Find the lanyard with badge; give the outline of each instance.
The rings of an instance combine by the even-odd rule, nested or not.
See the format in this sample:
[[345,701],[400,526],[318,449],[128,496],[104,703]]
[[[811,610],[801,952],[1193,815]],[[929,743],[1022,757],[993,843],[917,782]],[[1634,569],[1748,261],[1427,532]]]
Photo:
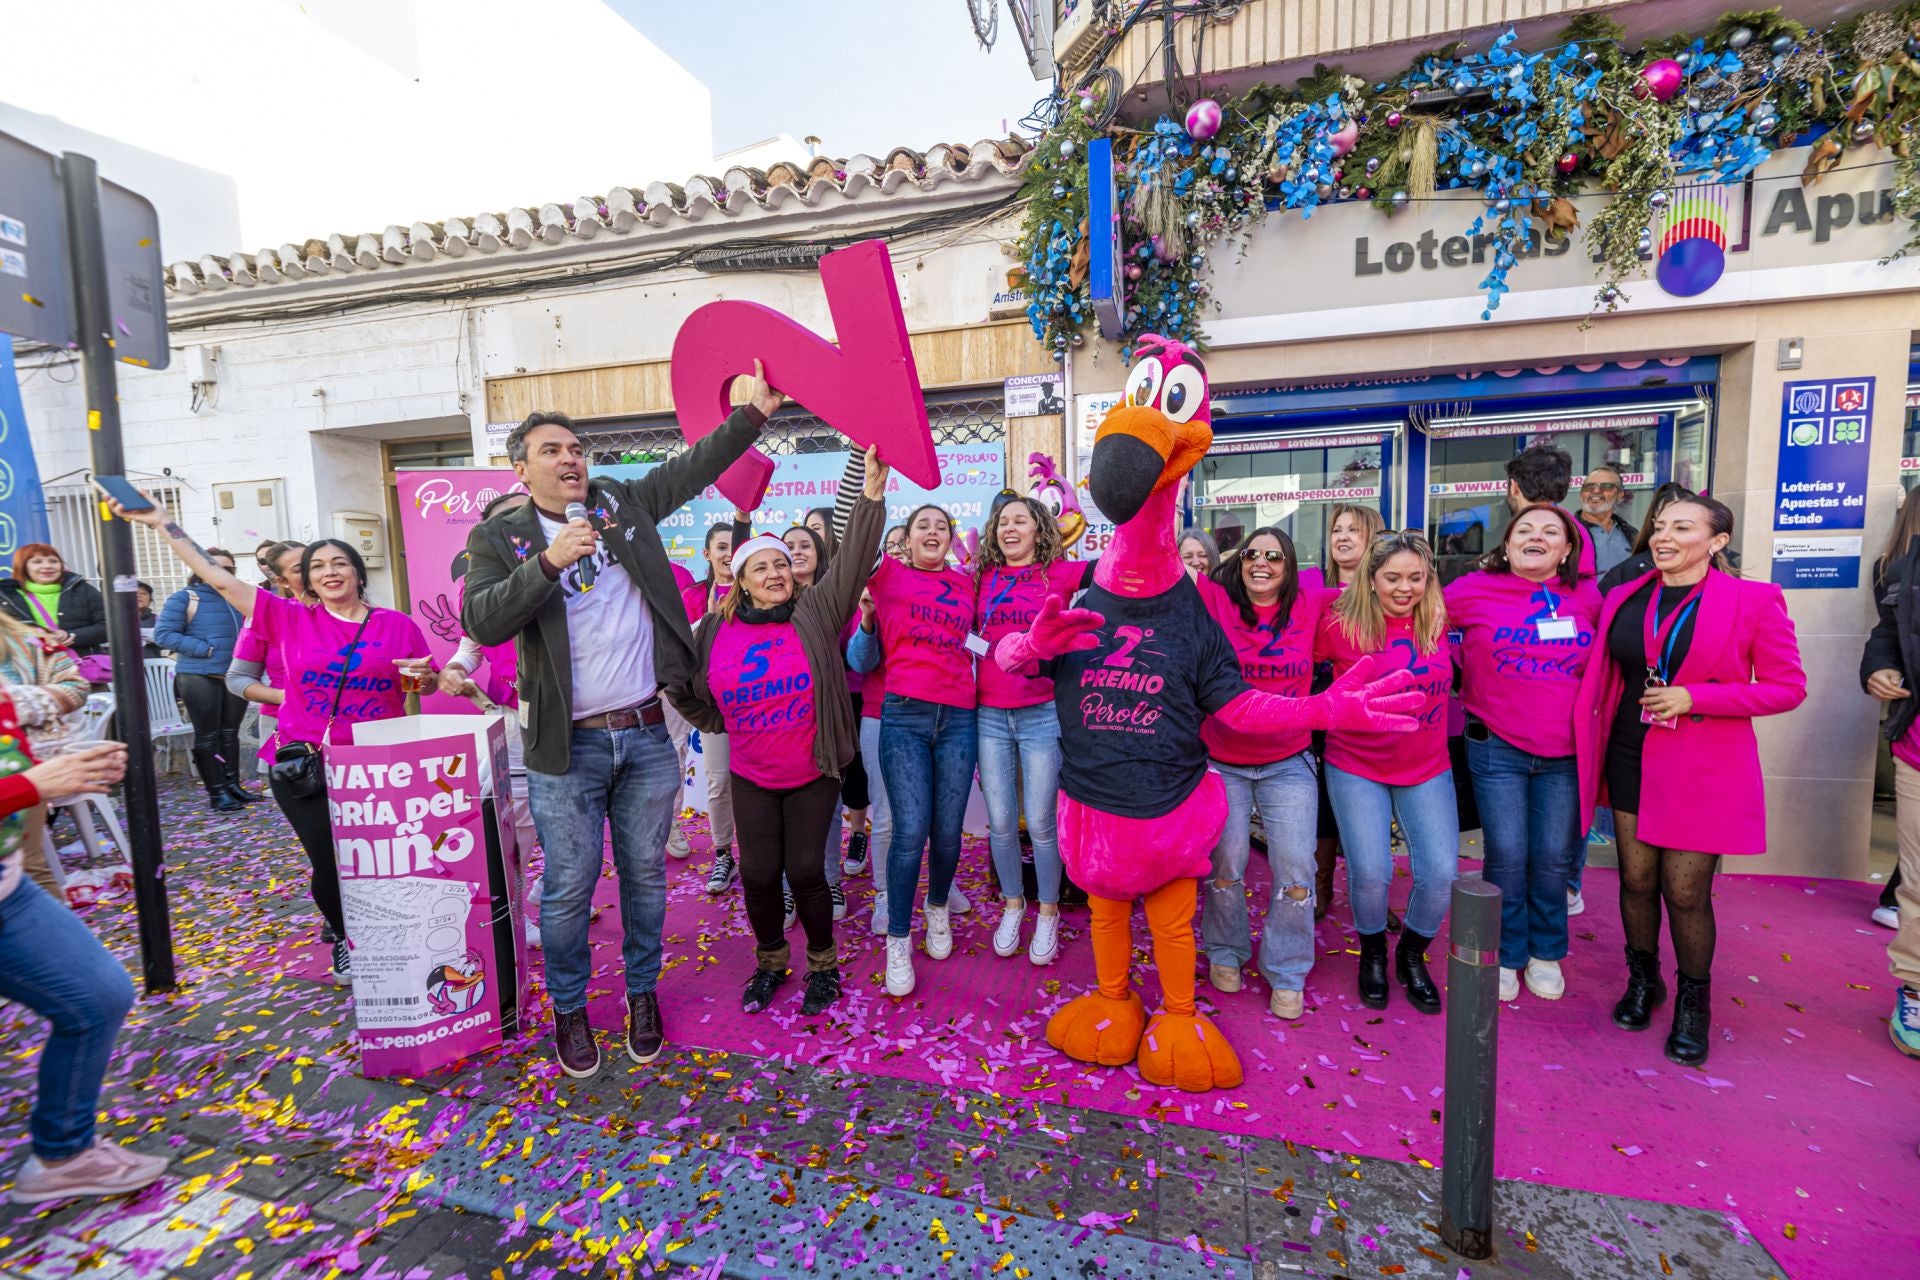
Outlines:
[[1542,641],[1576,641],[1578,634],[1578,620],[1571,617],[1563,618],[1557,613],[1561,597],[1548,588],[1544,592],[1549,611],[1549,617],[1535,619],[1537,636]]
[[[1673,671],[1673,653],[1681,629],[1688,617],[1697,610],[1704,588],[1704,579],[1687,594],[1676,609],[1663,622],[1660,616],[1661,593],[1657,582],[1643,622],[1643,640],[1646,657],[1646,687],[1651,688],[1668,687]],[[1657,717],[1649,708],[1642,708],[1640,719],[1643,724],[1673,729],[1678,727],[1678,719]]]

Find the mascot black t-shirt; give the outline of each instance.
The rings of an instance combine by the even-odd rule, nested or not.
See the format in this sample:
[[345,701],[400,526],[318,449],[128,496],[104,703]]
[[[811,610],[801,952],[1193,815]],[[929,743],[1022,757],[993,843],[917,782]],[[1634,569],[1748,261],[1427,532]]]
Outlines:
[[1061,787],[1076,801],[1119,816],[1154,819],[1172,811],[1194,791],[1208,767],[1200,732],[1204,719],[1248,688],[1229,640],[1205,608],[1196,587],[1184,574],[1172,590],[1141,600],[1114,595],[1095,584],[1075,604],[1105,616],[1095,648],[1067,654],[1055,661],[1055,699],[1062,737]]

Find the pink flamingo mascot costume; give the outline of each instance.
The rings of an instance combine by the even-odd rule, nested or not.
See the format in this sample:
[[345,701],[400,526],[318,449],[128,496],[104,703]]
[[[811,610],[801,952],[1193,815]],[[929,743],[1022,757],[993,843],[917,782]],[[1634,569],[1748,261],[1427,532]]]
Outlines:
[[[1361,662],[1321,696],[1299,700],[1257,692],[1244,684],[1230,642],[1205,610],[1176,553],[1175,518],[1180,482],[1211,447],[1210,400],[1204,367],[1186,345],[1148,334],[1124,397],[1098,428],[1087,485],[1095,504],[1119,525],[1079,609],[1050,598],[1029,631],[1004,638],[993,655],[1004,670],[1025,673],[1051,660],[1063,744],[1059,841],[1068,871],[1089,893],[1098,988],[1063,1005],[1048,1022],[1049,1043],[1076,1059],[1115,1067],[1136,1059],[1145,1080],[1196,1092],[1239,1085],[1243,1072],[1232,1046],[1194,1006],[1196,951],[1192,926],[1199,878],[1205,875],[1226,814],[1225,789],[1208,767],[1199,727],[1210,714],[1248,733],[1331,726],[1412,731],[1416,721],[1401,712],[1420,702],[1404,670],[1370,684],[1371,660]],[[1163,1005],[1151,1018],[1130,983],[1134,899],[1144,899]]]

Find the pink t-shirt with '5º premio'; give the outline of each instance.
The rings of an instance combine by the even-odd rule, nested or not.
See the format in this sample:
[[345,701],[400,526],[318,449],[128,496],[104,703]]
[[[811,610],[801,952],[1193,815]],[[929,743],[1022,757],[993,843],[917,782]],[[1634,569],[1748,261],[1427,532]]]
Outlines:
[[722,622],[710,654],[708,686],[726,726],[732,772],[763,788],[780,791],[798,788],[822,775],[815,759],[816,707],[812,675],[797,629],[792,622],[753,624],[734,618]]
[[329,738],[333,744],[351,743],[351,724],[404,715],[405,702],[396,662],[430,655],[426,639],[412,618],[390,609],[374,608],[365,626],[336,617],[320,604],[305,605],[261,591],[257,594],[251,626],[265,643],[279,652],[286,671],[285,697],[278,720],[280,745],[298,742],[319,744],[338,692],[340,705]]

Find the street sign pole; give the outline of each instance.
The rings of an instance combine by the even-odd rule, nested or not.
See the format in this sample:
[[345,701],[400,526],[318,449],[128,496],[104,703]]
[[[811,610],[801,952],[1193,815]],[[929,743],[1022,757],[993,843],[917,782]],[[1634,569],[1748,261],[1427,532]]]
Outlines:
[[[131,526],[108,516],[102,505],[101,547],[118,736],[128,744],[128,767],[124,787],[145,986],[148,995],[173,991],[176,985],[145,680],[144,656],[136,595],[137,576]],[[94,159],[69,152],[61,160],[75,320],[84,372],[92,466],[96,475],[123,475],[125,471],[109,289],[109,265],[102,220],[102,187]]]

